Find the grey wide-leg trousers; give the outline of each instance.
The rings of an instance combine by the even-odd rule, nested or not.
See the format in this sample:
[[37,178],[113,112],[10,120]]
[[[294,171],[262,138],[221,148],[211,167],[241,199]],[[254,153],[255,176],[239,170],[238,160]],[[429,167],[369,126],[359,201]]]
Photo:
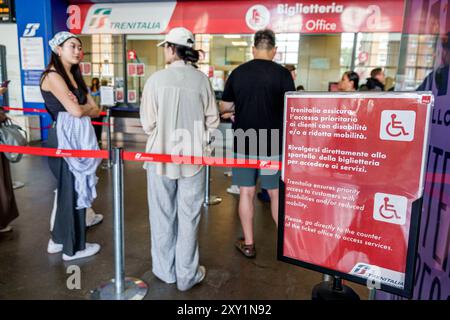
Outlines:
[[176,179],[172,179],[156,174],[155,166],[151,165],[147,170],[148,192],[148,201],[150,213],[152,269],[155,276],[167,283],[177,283],[178,290],[186,290],[196,284],[201,275],[199,271],[199,254],[197,233],[204,196],[205,180],[205,171],[203,167],[200,172],[191,177]]

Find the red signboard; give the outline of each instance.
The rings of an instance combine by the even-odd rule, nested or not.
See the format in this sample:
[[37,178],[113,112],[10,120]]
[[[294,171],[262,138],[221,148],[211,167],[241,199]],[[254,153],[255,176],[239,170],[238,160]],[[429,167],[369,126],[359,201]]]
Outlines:
[[184,2],[178,3],[169,24],[168,29],[181,25],[191,30],[195,33],[253,33],[257,30],[270,28],[277,32],[326,33],[357,32],[401,32],[403,23],[404,2],[396,0],[376,1],[356,1],[352,0],[330,1],[315,1],[307,0],[301,2],[290,0],[285,2],[263,1],[206,1],[200,6],[195,2]]
[[282,229],[280,259],[302,264],[325,273],[336,274],[360,283],[371,284],[384,290],[407,296],[411,293],[414,255],[423,185],[432,97],[429,93],[403,93],[297,94],[287,95],[286,101],[282,185],[283,197],[280,222]]
[[[367,0],[341,0],[325,1],[305,0],[300,3],[292,0],[282,2],[266,1],[241,1],[203,1],[200,6],[197,1],[144,3],[143,2],[122,4],[111,3],[106,6],[102,4],[84,4],[77,6],[72,5],[68,9],[69,16],[67,22],[70,29],[74,33],[97,34],[105,33],[110,34],[152,34],[165,33],[172,28],[182,26],[188,28],[196,34],[225,34],[229,33],[246,34],[251,34],[260,29],[270,28],[279,33],[301,33],[306,34],[325,33],[360,32],[401,32],[403,26],[404,0],[385,0],[381,1]],[[145,12],[146,18],[140,15]]]
[[137,64],[135,63],[128,63],[127,66],[127,72],[128,76],[136,76],[137,74]]
[[145,75],[145,64],[143,63],[137,63],[136,66],[136,74],[137,76],[141,76],[141,77]]
[[137,55],[135,50],[127,50],[127,59],[130,60],[135,60],[137,59]]
[[80,62],[79,64],[81,72],[83,76],[91,76],[91,63],[87,62]]

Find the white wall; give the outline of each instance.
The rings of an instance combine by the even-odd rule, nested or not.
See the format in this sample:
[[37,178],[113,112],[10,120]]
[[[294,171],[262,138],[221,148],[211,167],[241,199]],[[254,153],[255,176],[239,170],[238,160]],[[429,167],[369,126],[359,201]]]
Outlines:
[[19,49],[17,30],[17,25],[13,23],[0,23],[0,45],[6,46],[6,54],[7,74],[8,80],[12,80],[11,81],[8,87],[9,101],[9,105],[12,107],[23,107],[22,99],[20,70]]

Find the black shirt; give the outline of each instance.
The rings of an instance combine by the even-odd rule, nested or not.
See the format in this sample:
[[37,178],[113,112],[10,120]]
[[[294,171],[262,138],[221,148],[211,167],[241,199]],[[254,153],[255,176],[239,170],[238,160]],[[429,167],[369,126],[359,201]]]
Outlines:
[[[66,108],[62,104],[53,94],[51,91],[44,91],[40,86],[41,93],[44,100],[45,106],[46,109],[51,116],[52,120],[55,121],[57,120],[59,112],[67,112]],[[79,104],[83,105],[87,103],[87,95],[82,89],[78,88],[74,88],[74,89],[70,91],[74,94],[77,99]],[[49,72],[57,72],[52,70]]]
[[[234,130],[241,129],[245,131],[251,129],[256,130],[258,155],[263,156],[277,155],[281,154],[281,148],[284,108],[284,96],[287,91],[295,91],[295,85],[290,72],[282,66],[272,61],[259,59],[255,59],[241,65],[232,72],[226,83],[222,98],[223,101],[234,102],[235,106],[235,121],[233,125]],[[250,144],[248,139],[244,150],[238,146],[235,130],[234,152],[249,155],[255,155],[254,150],[257,146],[250,147]],[[271,136],[277,133],[273,129],[278,130],[279,146],[274,146],[276,149],[272,153]],[[264,136],[264,129],[267,130],[267,137]],[[248,137],[252,132],[248,131]]]

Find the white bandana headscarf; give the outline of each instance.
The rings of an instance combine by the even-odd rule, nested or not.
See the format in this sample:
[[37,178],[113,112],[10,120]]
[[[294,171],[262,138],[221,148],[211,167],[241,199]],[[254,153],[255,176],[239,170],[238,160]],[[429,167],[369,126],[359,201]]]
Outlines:
[[65,41],[70,38],[78,38],[76,35],[66,31],[61,31],[54,35],[54,37],[49,41],[49,45],[51,49],[54,53],[57,53],[57,46],[61,45]]

